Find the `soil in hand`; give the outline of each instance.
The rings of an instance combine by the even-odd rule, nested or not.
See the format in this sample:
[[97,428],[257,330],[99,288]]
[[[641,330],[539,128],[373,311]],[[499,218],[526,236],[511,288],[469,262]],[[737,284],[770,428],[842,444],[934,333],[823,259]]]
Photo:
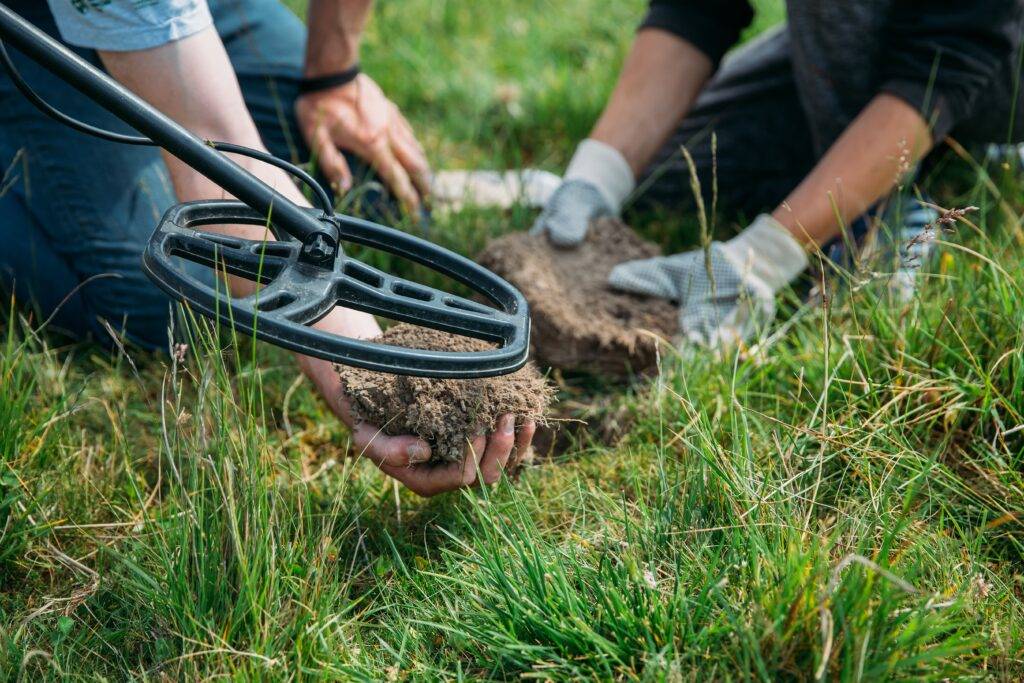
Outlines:
[[[433,461],[457,461],[462,459],[469,441],[480,434],[492,431],[501,415],[512,413],[523,419],[542,420],[554,393],[552,388],[531,362],[514,373],[502,376],[467,380],[437,379],[391,375],[345,366],[336,366],[345,392],[357,418],[380,427],[388,435],[417,435],[431,444]],[[399,324],[390,328],[373,341],[397,346],[442,351],[469,352],[483,351],[494,347],[483,341],[407,324]]]
[[563,369],[617,376],[648,370],[656,364],[658,340],[649,333],[671,340],[677,330],[677,308],[668,301],[637,296],[613,290],[607,284],[607,277],[614,266],[624,261],[661,256],[658,246],[641,238],[630,228],[618,220],[601,219],[592,226],[584,243],[573,250],[553,247],[545,236],[514,233],[491,242],[477,260],[519,288],[530,304],[533,325],[532,341],[536,357],[541,364]]

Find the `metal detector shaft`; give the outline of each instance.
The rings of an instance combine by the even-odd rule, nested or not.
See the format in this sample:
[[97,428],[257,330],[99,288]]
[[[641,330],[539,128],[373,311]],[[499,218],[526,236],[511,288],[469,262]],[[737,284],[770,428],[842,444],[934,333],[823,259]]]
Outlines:
[[161,147],[223,188],[264,216],[272,216],[274,225],[307,245],[318,244],[318,259],[330,261],[337,254],[338,238],[336,227],[320,220],[279,193],[93,66],[29,23],[5,5],[0,3],[0,37],[144,135],[150,138]]
[[[305,355],[380,372],[442,378],[488,377],[512,372],[526,364],[529,348],[530,323],[528,306],[522,294],[501,278],[462,256],[417,237],[348,216],[333,215],[330,198],[305,171],[263,152],[225,143],[201,140],[0,3],[0,63],[18,88],[42,113],[78,131],[111,141],[139,145],[158,145],[242,201],[191,202],[170,207],[153,233],[142,255],[142,269],[161,289],[199,313],[252,336]],[[488,342],[481,351],[463,352],[408,348],[340,336],[314,326],[338,306]],[[116,134],[74,119],[46,103],[18,73],[4,46],[8,43],[138,131],[142,136]],[[413,261],[461,283],[491,302],[492,306],[389,274],[346,256],[339,245],[344,240]],[[240,153],[282,168],[314,188],[321,206],[316,210],[293,203],[223,154]],[[259,226],[271,222],[277,240],[250,240],[203,230],[204,226],[232,224]],[[220,285],[225,274],[254,282],[254,294],[235,297]],[[189,262],[209,268],[209,280],[185,271]]]

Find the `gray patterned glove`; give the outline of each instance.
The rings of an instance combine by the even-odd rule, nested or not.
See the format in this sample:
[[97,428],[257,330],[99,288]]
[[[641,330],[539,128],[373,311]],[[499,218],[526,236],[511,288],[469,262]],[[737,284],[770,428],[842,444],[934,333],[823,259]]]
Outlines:
[[547,234],[552,243],[561,247],[575,247],[583,241],[591,222],[596,218],[618,215],[622,204],[636,186],[631,168],[621,154],[614,148],[598,140],[588,139],[580,143],[566,171],[563,182],[553,194],[530,230],[530,234]]
[[768,215],[762,215],[746,230],[731,241],[711,243],[707,259],[704,249],[671,256],[627,262],[613,268],[608,282],[614,288],[639,294],[663,298],[678,302],[680,332],[685,340],[703,346],[718,348],[748,340],[771,322],[775,314],[775,294],[808,266],[807,254],[786,229]]
[[552,243],[561,247],[574,247],[584,240],[591,221],[601,217],[612,216],[617,213],[607,202],[601,192],[592,184],[579,180],[570,180],[562,183],[550,198],[530,230],[530,234],[547,234]]

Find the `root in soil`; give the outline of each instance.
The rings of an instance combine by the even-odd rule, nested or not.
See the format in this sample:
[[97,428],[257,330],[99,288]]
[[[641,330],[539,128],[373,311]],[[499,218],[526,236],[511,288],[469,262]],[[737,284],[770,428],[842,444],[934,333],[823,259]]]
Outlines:
[[531,307],[533,348],[537,359],[542,365],[614,376],[649,370],[656,364],[658,341],[651,333],[668,340],[677,333],[677,308],[668,301],[615,291],[607,285],[607,277],[614,266],[625,261],[660,256],[660,248],[637,235],[633,230],[618,220],[601,219],[592,226],[584,243],[573,250],[553,247],[545,236],[514,233],[491,242],[477,260],[522,290]]
[[[523,418],[542,422],[554,391],[532,362],[514,373],[502,376],[467,380],[439,379],[391,375],[345,366],[337,366],[344,392],[349,397],[356,418],[380,427],[388,435],[416,435],[430,443],[433,461],[460,461],[470,440],[481,434],[492,431],[501,415],[511,413]],[[494,347],[483,341],[407,324],[399,324],[390,328],[373,341],[397,346],[442,351],[469,352],[483,351]]]

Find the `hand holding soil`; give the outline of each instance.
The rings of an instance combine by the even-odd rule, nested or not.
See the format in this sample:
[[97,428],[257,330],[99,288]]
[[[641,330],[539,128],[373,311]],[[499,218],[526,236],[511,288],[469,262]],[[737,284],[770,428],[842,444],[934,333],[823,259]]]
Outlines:
[[[436,379],[390,375],[344,366],[336,366],[343,394],[355,420],[357,433],[371,429],[382,435],[415,435],[430,444],[430,451],[409,459],[408,465],[383,461],[378,463],[385,472],[400,479],[411,489],[422,495],[430,495],[446,481],[452,485],[439,490],[472,484],[479,479],[486,483],[496,482],[502,469],[513,469],[528,453],[536,421],[542,420],[553,392],[536,367],[531,364],[510,375],[468,380]],[[452,351],[481,351],[489,346],[485,342],[400,323],[373,341],[405,347]]]

